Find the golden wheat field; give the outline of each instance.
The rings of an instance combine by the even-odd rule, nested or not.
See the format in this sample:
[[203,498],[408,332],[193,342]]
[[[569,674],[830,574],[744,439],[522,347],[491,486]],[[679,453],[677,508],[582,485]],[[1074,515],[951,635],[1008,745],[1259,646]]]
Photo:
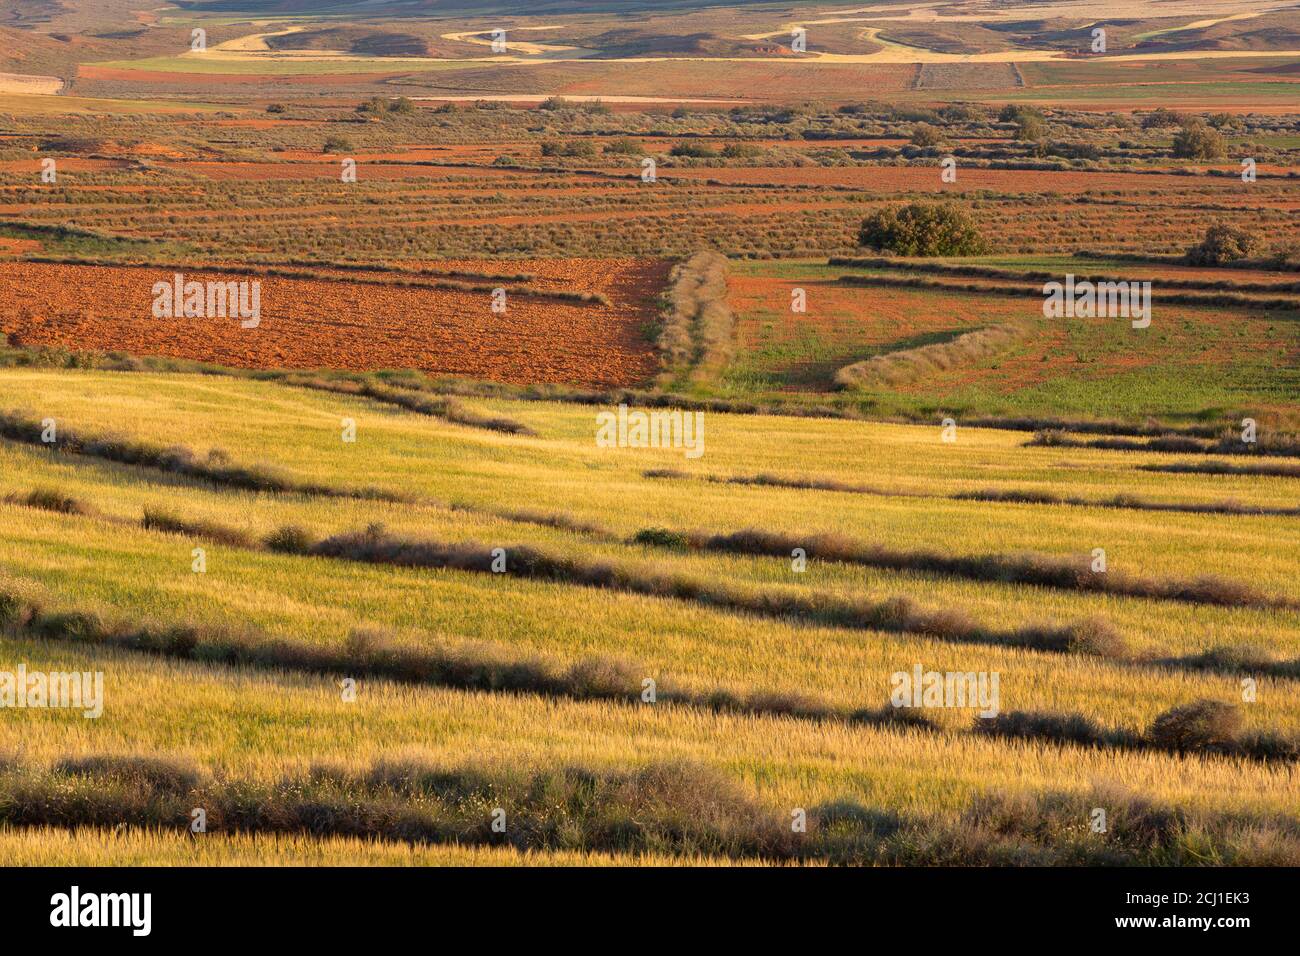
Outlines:
[[[1162,712],[1201,699],[1240,699],[1243,670],[1185,663],[1215,648],[1249,646],[1280,662],[1300,655],[1294,585],[1300,545],[1287,531],[1292,516],[1167,514],[1078,505],[953,500],[962,491],[1067,487],[1100,501],[1118,492],[1182,504],[1226,498],[1267,508],[1286,500],[1285,480],[1141,473],[1169,455],[1027,447],[1018,433],[970,427],[945,443],[939,427],[707,413],[706,455],[692,461],[679,449],[595,449],[593,409],[577,405],[476,399],[476,411],[515,418],[533,434],[506,435],[301,387],[206,375],[9,370],[2,375],[6,391],[71,433],[163,447],[184,444],[201,460],[251,466],[317,492],[235,490],[167,471],[14,443],[5,448],[5,594],[40,611],[8,643],[33,670],[105,670],[103,717],[29,710],[3,741],[17,775],[56,773],[79,760],[108,760],[96,773],[128,773],[131,758],[176,761],[210,786],[277,783],[327,767],[363,774],[390,760],[452,771],[473,762],[510,774],[556,767],[614,770],[659,765],[708,767],[774,815],[850,801],[956,826],[974,799],[1115,791],[1211,814],[1288,812],[1295,802],[1294,766],[1244,755],[1177,753],[986,736],[970,709],[937,710],[931,727],[872,725],[843,716],[888,703],[893,673],[997,671],[1003,711],[1079,715],[1103,729],[1148,728]],[[1112,576],[1192,581],[1207,573],[1257,589],[1264,606],[1229,606],[1037,586],[817,559],[824,534],[883,546],[977,556],[1016,553],[1068,556],[1105,548]],[[504,549],[506,570],[394,566],[277,551],[261,544],[289,526],[323,537],[359,531]],[[549,662],[557,672],[586,666],[586,686],[521,692],[449,676],[385,680],[383,650],[463,654],[462,661]],[[612,562],[637,578],[720,582],[770,603],[771,611],[732,610],[713,597],[676,596],[672,586],[596,585],[511,574],[509,554],[528,546],[577,562]],[[698,552],[637,541],[646,528],[731,534],[758,526],[809,546],[807,569],[796,573],[788,556]],[[972,614],[990,637],[947,634],[943,626],[885,620],[875,629],[819,621],[819,607],[859,600],[896,600]],[[1126,646],[1089,654],[1000,645],[999,635],[1104,617]],[[1300,731],[1291,676],[1261,676],[1242,733]],[[810,475],[806,446],[829,449],[815,462],[819,479],[880,485],[873,493],[717,484],[710,475]],[[117,638],[141,624],[196,629],[195,644],[142,655]],[[294,664],[280,644],[340,656],[333,674]],[[204,646],[229,630],[253,642],[233,661]],[[641,701],[645,678],[700,703]],[[337,498],[326,490],[362,487],[402,500]],[[581,838],[537,850],[591,852]],[[76,505],[28,499],[53,488]],[[750,703],[734,708],[708,702],[718,692]],[[354,697],[343,686],[350,664],[359,676]],[[1217,852],[1283,852],[1236,844]],[[68,850],[50,838],[50,860]]]
[[875,939],[931,927],[1037,941],[1159,927],[1201,932],[1279,927],[1300,849],[1300,33],[1287,0],[829,4],[472,0],[193,0],[163,7],[126,0],[14,0],[0,21],[0,879],[15,932],[248,941],[253,925],[298,947],[374,939],[449,914],[489,915],[494,939],[551,925],[661,944],[691,919],[752,933],[829,915]]

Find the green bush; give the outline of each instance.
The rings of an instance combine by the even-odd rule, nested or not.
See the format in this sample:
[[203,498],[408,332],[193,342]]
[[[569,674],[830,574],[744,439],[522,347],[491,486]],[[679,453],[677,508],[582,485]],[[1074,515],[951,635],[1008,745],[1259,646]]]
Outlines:
[[1141,125],[1143,129],[1165,128],[1183,125],[1189,120],[1182,114],[1160,107],[1143,118]]
[[671,548],[685,548],[688,543],[686,535],[681,532],[668,529],[654,527],[639,530],[633,538],[634,543]]
[[1044,115],[1040,110],[1034,107],[1022,104],[1009,104],[1001,110],[998,118],[1000,122],[1018,122],[1025,117],[1030,117],[1042,120]]
[[707,144],[701,143],[682,142],[674,145],[669,154],[675,157],[702,158],[716,158],[719,154]]
[[910,140],[913,145],[924,148],[937,147],[944,142],[943,130],[926,123],[918,123],[914,128]]
[[1016,120],[1017,127],[1014,137],[1017,141],[1034,142],[1042,141],[1046,135],[1046,126],[1042,119],[1029,115],[1023,115]]
[[1198,119],[1187,123],[1175,136],[1172,144],[1175,157],[1199,160],[1210,160],[1224,157],[1226,153],[1226,143],[1222,134]]
[[913,203],[900,208],[892,207],[874,213],[863,222],[857,239],[860,245],[908,256],[953,256],[986,254],[988,246],[977,230],[969,214],[960,207],[950,203],[936,204]]
[[1249,258],[1259,250],[1261,242],[1257,235],[1224,223],[1215,223],[1208,228],[1201,243],[1189,250],[1187,258],[1190,264],[1212,266],[1227,262]]
[[591,158],[597,155],[596,144],[590,140],[579,139],[565,142],[559,141],[548,141],[543,143],[541,147],[541,155],[548,157],[554,157],[558,156]]

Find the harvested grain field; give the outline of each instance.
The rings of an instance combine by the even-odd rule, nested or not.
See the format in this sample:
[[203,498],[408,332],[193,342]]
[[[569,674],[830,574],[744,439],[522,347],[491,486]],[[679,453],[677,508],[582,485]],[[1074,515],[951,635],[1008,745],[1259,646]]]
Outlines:
[[47,95],[54,95],[60,92],[63,86],[63,82],[60,78],[52,76],[26,75],[11,73],[0,73],[0,93],[9,93]]
[[[772,5],[693,0],[526,4],[194,0],[145,12],[126,0],[16,0],[0,19],[0,69],[65,79],[58,97],[0,92],[0,850],[7,864],[176,866],[131,877],[153,899],[157,938],[211,935],[194,893],[238,898],[236,924],[284,925],[299,948],[322,919],[284,920],[338,894],[334,874],[186,882],[185,865],[750,864],[855,866],[845,912],[866,893],[907,930],[941,898],[947,917],[1024,940],[1141,926],[1266,925],[1287,894],[1248,881],[1300,865],[1300,69],[1295,0],[1044,0]],[[459,901],[422,872],[402,891],[373,870],[343,897],[365,933]],[[104,876],[65,870],[12,876],[10,931],[58,925],[63,889],[103,885]],[[1130,867],[1197,866],[1196,891],[1252,902],[1176,906],[1160,873],[1136,887]],[[624,886],[613,903],[580,889],[581,914],[626,911]],[[499,897],[520,927],[533,893]],[[118,911],[116,887],[94,895],[100,918]]]
[[[319,280],[194,270],[185,272],[185,281],[259,281],[260,322],[246,329],[238,318],[153,318],[154,284],[172,282],[173,269],[16,262],[0,264],[0,330],[21,345],[132,352],[208,361],[246,368],[315,368],[359,370],[404,367],[518,383],[535,382],[598,386],[626,386],[644,381],[655,369],[654,355],[641,330],[653,314],[654,300],[666,277],[666,265],[658,261],[626,259],[597,263],[565,262],[543,273],[550,281],[531,289],[526,283],[500,283],[509,288],[504,314],[492,310],[492,283],[462,283],[463,288],[414,287],[383,280]],[[579,291],[598,294],[608,301],[568,301],[555,296],[554,277],[557,273],[586,284]],[[461,261],[448,268],[467,270],[474,264]],[[485,274],[502,271],[480,262]]]

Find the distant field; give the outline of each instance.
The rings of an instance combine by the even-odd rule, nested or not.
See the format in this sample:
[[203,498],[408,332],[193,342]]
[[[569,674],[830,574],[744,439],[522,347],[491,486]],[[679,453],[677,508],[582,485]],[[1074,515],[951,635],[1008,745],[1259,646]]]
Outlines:
[[91,114],[107,114],[130,115],[134,114],[215,112],[221,108],[213,104],[196,102],[141,100],[69,96],[60,96],[53,103],[48,96],[22,93],[0,93],[0,110],[12,114],[35,116],[47,116],[53,113],[68,115]]
[[[1293,13],[1278,0],[1234,0],[1231,15],[1191,0],[834,6],[718,6],[690,0],[568,5],[372,2],[359,14],[299,15],[283,0],[136,10],[129,0],[15,4],[0,27],[0,73],[65,81],[59,95],[0,91],[0,669],[103,674],[103,715],[36,706],[0,718],[0,858],[17,865],[721,866],[738,864],[1300,866],[1300,106]],[[1045,317],[1046,283],[1150,282],[1149,327],[1126,315]],[[995,700],[894,694],[919,668],[949,684],[996,681]],[[515,48],[495,58],[488,37],[500,22]],[[1108,31],[1105,55],[1089,50],[1096,24]]]
[[[154,311],[156,282],[173,289],[173,271],[48,264],[0,264],[8,297],[0,297],[0,309],[13,318],[0,320],[0,330],[24,345],[116,350],[193,359],[251,368],[421,368],[426,371],[519,382],[549,381],[590,386],[632,385],[649,378],[655,362],[640,328],[651,319],[665,269],[656,262],[621,261],[542,264],[553,280],[566,275],[573,284],[566,289],[539,290],[513,279],[510,271],[472,282],[436,276],[367,274],[365,282],[340,275],[328,280],[274,276],[259,280],[257,329],[244,329],[237,320],[226,323],[160,321]],[[179,268],[186,282],[240,282],[240,274]],[[612,303],[573,301],[549,297],[548,292],[612,296]],[[493,270],[492,263],[456,263],[453,270]],[[507,290],[503,312],[493,310],[493,289]],[[43,294],[50,288],[60,290],[57,299]],[[240,301],[251,307],[251,293],[245,292]],[[520,261],[512,270],[527,269],[530,263]],[[169,312],[175,294],[165,293]]]
[[[1023,340],[996,355],[869,396],[882,413],[946,410],[955,413],[1033,414],[1046,407],[1064,415],[1133,417],[1148,414],[1191,419],[1210,409],[1283,409],[1300,390],[1294,367],[1300,352],[1300,296],[1291,311],[1154,303],[1151,329],[1133,330],[1124,319],[1052,320],[1042,317],[1043,296],[1033,282],[1000,295],[963,294],[934,289],[844,286],[836,283],[838,276],[863,271],[814,263],[754,263],[739,269],[730,298],[739,316],[739,356],[724,378],[724,389],[757,394],[775,390],[834,391],[833,376],[837,369],[870,356],[950,339],[959,333],[1008,321],[1028,323],[1032,330]],[[1124,278],[1150,277],[1156,290],[1168,272],[1153,272],[1129,263],[1044,258],[1001,260],[1001,265],[1084,275],[1103,269]],[[807,291],[808,312],[796,315],[788,308],[794,287]],[[1285,276],[1271,275],[1267,281],[1287,281]]]
[[0,94],[41,94],[50,95],[58,93],[63,86],[63,81],[56,77],[26,75],[7,73],[0,73]]

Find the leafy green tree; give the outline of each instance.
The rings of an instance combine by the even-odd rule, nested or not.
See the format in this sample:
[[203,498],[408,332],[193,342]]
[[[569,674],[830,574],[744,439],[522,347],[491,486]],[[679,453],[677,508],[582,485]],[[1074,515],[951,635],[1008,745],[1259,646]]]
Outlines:
[[875,212],[863,222],[858,237],[859,245],[907,256],[957,256],[986,254],[988,245],[976,228],[970,215],[960,207],[950,203],[935,204],[913,203],[902,207],[892,207]]
[[1017,141],[1030,142],[1042,142],[1046,136],[1046,125],[1041,118],[1026,114],[1019,117],[1016,122],[1017,127],[1014,137]]
[[1188,261],[1194,265],[1217,265],[1227,262],[1249,258],[1259,250],[1261,243],[1259,237],[1252,233],[1224,223],[1215,223],[1208,228],[1203,241],[1188,252]]
[[1174,136],[1173,150],[1175,157],[1199,160],[1210,160],[1222,158],[1226,155],[1226,143],[1222,134],[1198,119],[1189,122]]

